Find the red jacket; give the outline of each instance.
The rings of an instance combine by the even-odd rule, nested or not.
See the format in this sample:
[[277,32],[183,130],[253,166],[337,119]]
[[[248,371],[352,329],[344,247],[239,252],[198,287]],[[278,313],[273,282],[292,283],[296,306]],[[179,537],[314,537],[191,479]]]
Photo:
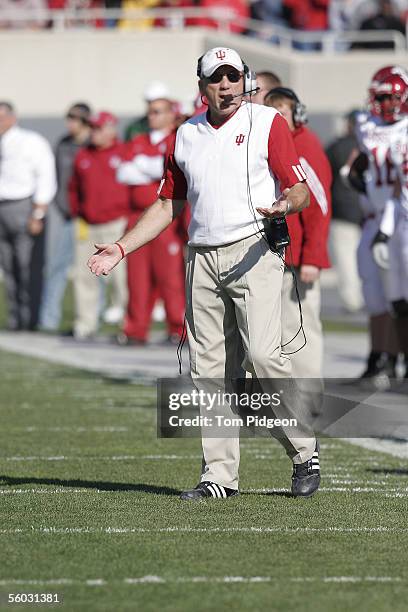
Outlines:
[[[134,161],[137,165],[137,156],[141,155],[154,158],[163,157],[163,166],[169,139],[174,137],[171,134],[155,144],[152,143],[149,133],[144,133],[136,136],[127,144],[126,153],[126,161]],[[149,207],[159,198],[157,194],[162,174],[158,177],[145,184],[130,186],[131,196],[131,208],[137,210],[143,210]]]
[[331,192],[332,174],[331,167],[319,140],[313,132],[302,125],[292,133],[297,154],[304,170],[308,178],[307,183],[310,193],[310,206],[298,214],[288,215],[287,220],[291,242],[291,247],[286,250],[286,263],[293,263],[297,268],[301,265],[313,265],[319,268],[326,268],[330,267],[327,245],[331,212]]
[[91,224],[102,224],[119,218],[128,216],[130,208],[129,187],[116,181],[117,168],[124,154],[124,144],[116,141],[111,147],[104,149],[97,149],[91,145],[79,150],[74,161],[73,174],[69,184],[69,197],[72,215],[79,216]]

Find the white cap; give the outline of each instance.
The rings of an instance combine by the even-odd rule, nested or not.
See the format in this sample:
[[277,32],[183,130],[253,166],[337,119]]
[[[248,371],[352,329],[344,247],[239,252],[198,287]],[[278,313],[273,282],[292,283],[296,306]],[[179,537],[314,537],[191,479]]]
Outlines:
[[203,56],[200,63],[200,76],[209,77],[214,73],[216,69],[223,65],[232,66],[241,72],[244,68],[243,63],[238,53],[233,49],[222,47],[216,47],[206,52]]
[[159,81],[154,81],[147,86],[144,91],[144,98],[146,102],[151,102],[159,99],[172,100],[169,90],[165,84]]

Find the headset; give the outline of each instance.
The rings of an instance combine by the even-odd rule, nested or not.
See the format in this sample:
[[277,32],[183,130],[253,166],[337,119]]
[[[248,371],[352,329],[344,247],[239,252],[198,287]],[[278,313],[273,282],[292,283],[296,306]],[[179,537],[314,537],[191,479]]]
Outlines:
[[294,106],[292,112],[292,116],[295,127],[305,124],[308,122],[307,112],[306,107],[299,99],[295,93],[292,89],[286,87],[278,86],[269,91],[265,96],[269,96],[276,95],[286,97],[294,102]]
[[[243,94],[241,95],[246,95],[251,93],[257,90],[258,88],[256,80],[256,74],[254,71],[250,70],[248,66],[245,61],[241,57],[241,61],[243,65],[244,78],[243,83]],[[203,78],[201,71],[201,65],[204,54],[197,60],[197,75],[200,79]]]

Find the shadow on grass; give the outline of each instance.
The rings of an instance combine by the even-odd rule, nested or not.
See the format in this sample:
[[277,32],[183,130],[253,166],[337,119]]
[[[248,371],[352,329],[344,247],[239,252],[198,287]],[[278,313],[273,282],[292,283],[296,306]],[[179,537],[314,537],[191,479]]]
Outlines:
[[269,491],[265,490],[267,491],[248,492],[250,491],[246,492],[245,491],[241,492],[241,495],[247,496],[248,495],[253,495],[260,496],[258,495],[267,496],[272,496],[289,498],[293,498],[295,497],[291,492],[287,491]]
[[368,472],[377,474],[402,475],[408,476],[408,468],[367,468],[366,471]]
[[131,491],[147,493],[159,495],[179,495],[182,491],[170,487],[153,485],[142,483],[118,483],[95,481],[88,481],[79,479],[69,480],[54,478],[18,477],[11,477],[4,475],[0,475],[0,483],[11,486],[26,484],[37,485],[52,485],[60,487],[81,488],[93,489],[103,491]]

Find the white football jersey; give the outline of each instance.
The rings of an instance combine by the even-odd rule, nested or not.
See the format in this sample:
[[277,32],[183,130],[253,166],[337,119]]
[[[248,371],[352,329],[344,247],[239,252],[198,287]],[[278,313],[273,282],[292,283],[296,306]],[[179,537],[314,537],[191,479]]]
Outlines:
[[393,143],[390,149],[390,158],[396,170],[401,186],[401,194],[398,200],[398,205],[408,214],[408,126],[407,126],[399,141]]
[[357,117],[356,130],[356,137],[359,143],[360,150],[367,154],[369,164],[365,176],[367,195],[371,214],[381,214],[387,201],[392,195],[397,174],[391,158],[391,147],[402,140],[406,135],[408,123],[408,116],[393,124],[382,123],[380,119],[361,112]]

